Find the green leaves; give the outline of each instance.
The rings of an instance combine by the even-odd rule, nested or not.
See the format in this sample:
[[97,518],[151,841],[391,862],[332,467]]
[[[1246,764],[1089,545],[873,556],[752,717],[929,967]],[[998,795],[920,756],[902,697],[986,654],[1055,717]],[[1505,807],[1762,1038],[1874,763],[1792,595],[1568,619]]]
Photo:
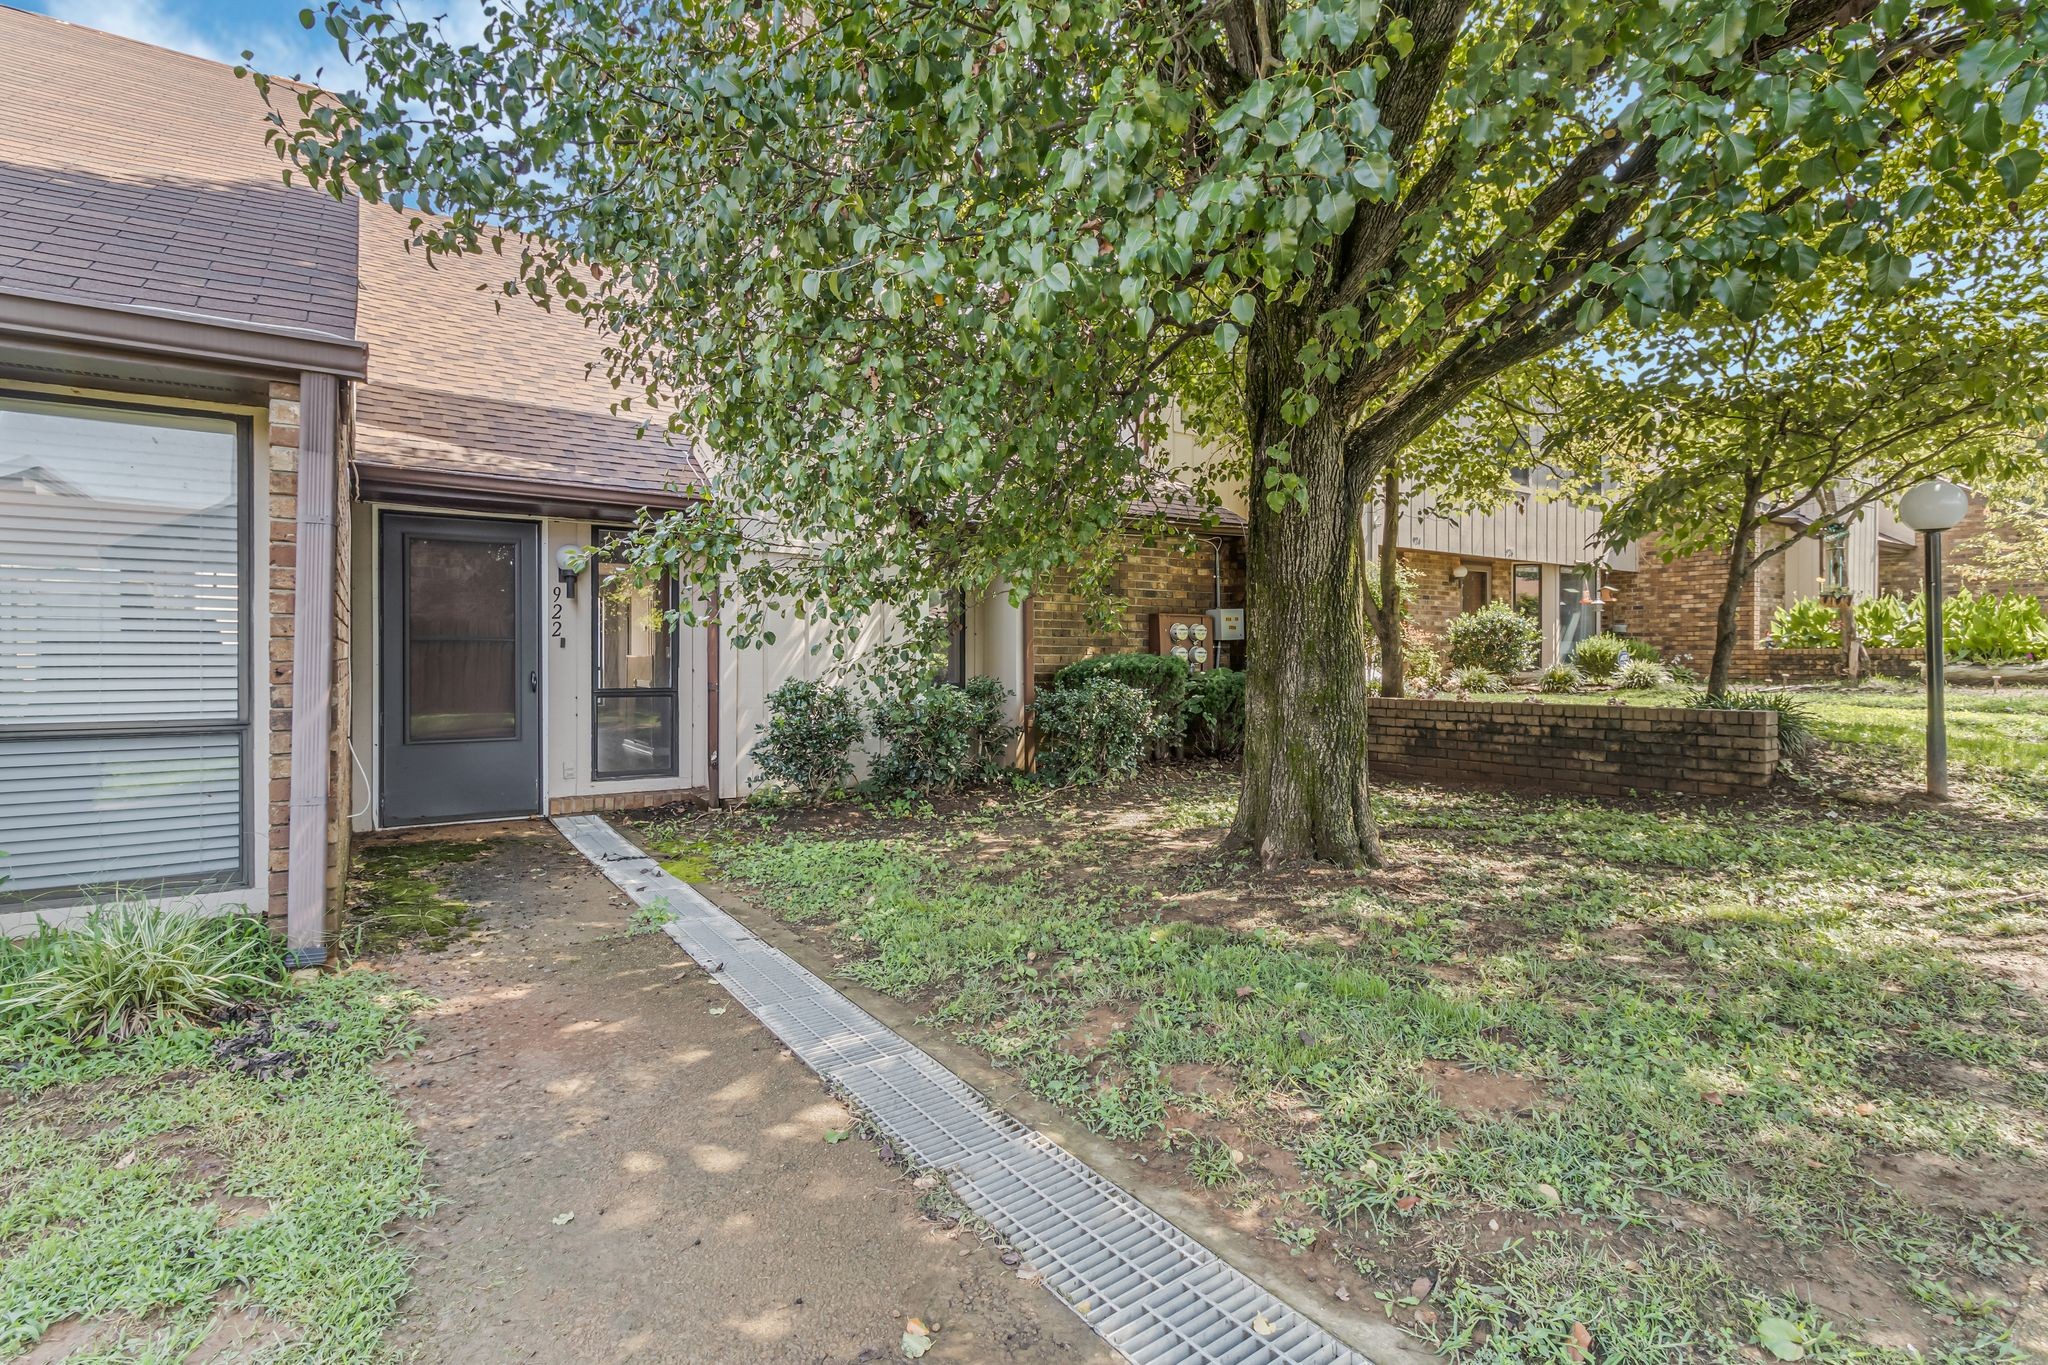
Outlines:
[[[502,265],[515,294],[566,301],[603,336],[619,397],[719,453],[718,499],[699,514],[645,529],[640,551],[725,594],[733,639],[794,638],[787,615],[852,633],[868,602],[1095,569],[1152,472],[1132,436],[1166,409],[1253,447],[1248,412],[1279,414],[1263,445],[1305,421],[1421,432],[1481,377],[1594,331],[1618,339],[1703,312],[1759,325],[1798,308],[1815,280],[1844,269],[1877,298],[1911,295],[1917,266],[1982,201],[2034,212],[2040,169],[2043,35],[1990,7],[1943,10],[1944,43],[1923,43],[1924,16],[1907,0],[1788,29],[1780,11],[1743,0],[1631,0],[1607,10],[1473,5],[1453,43],[1370,0],[1292,0],[1255,40],[1207,9],[1086,0],[675,7],[543,0],[492,11],[474,43],[454,43],[378,0],[336,0],[306,14],[352,54],[366,89],[317,103],[270,92],[289,165],[325,189],[416,205],[429,251],[480,251],[510,233]],[[1304,507],[1309,484],[1282,469],[1253,490],[1268,509]],[[1249,357],[1276,392],[1246,403]],[[803,556],[760,555],[766,525]]]

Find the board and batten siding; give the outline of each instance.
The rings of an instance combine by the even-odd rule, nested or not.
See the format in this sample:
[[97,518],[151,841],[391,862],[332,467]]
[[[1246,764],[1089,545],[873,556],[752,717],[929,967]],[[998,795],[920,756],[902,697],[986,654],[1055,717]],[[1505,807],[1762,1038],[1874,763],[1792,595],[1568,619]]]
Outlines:
[[[1488,512],[1436,512],[1434,495],[1412,490],[1402,512],[1398,544],[1403,548],[1471,558],[1569,566],[1598,561],[1620,571],[1638,568],[1635,545],[1604,554],[1597,540],[1600,512],[1557,496],[1555,483],[1539,471],[1532,475],[1533,489],[1510,500],[1504,507]],[[1369,514],[1369,526],[1377,526],[1375,514]]]

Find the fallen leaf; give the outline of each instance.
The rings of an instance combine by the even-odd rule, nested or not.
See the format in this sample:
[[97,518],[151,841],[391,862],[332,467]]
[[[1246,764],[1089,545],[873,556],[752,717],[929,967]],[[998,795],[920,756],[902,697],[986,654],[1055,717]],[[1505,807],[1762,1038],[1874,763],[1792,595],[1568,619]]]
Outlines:
[[1418,1325],[1426,1328],[1433,1327],[1438,1320],[1439,1315],[1435,1309],[1426,1307],[1419,1307],[1415,1310],[1414,1317]]
[[1240,986],[1236,988],[1236,996],[1240,999],[1248,998],[1254,994],[1254,988],[1250,986]]
[[1703,1101],[1710,1105],[1719,1107],[1725,1104],[1725,1097],[1721,1092],[1709,1091],[1702,1095]]
[[1408,1195],[1396,1199],[1395,1206],[1397,1210],[1405,1213],[1411,1211],[1420,1204],[1419,1196]]
[[1346,1286],[1338,1285],[1333,1292],[1335,1297],[1341,1302],[1348,1302],[1351,1296]]
[[1262,1336],[1270,1336],[1276,1331],[1275,1326],[1261,1313],[1254,1317],[1251,1326],[1253,1331]]
[[926,1355],[932,1344],[931,1337],[904,1331],[901,1342],[901,1354],[908,1359],[918,1359]]
[[1877,1107],[1873,1102],[1866,1101],[1857,1104],[1854,1109],[1856,1115],[1862,1117],[1868,1117],[1875,1114]]
[[1804,1334],[1798,1324],[1784,1318],[1767,1317],[1758,1321],[1758,1343],[1778,1361],[1798,1361],[1805,1358]]
[[1419,1300],[1428,1297],[1434,1287],[1432,1279],[1426,1275],[1413,1280],[1411,1287],[1411,1295]]
[[723,1005],[711,1006],[708,1011],[709,1015],[717,1016],[722,1015],[727,1012],[727,1007]]
[[906,1320],[905,1331],[910,1334],[925,1336],[933,1335],[932,1331],[920,1318],[911,1317]]
[[1575,1362],[1585,1360],[1592,1344],[1592,1336],[1583,1323],[1575,1321],[1570,1326],[1571,1341],[1567,1348],[1568,1356]]
[[1084,1299],[1076,1307],[1076,1313],[1085,1316],[1092,1308],[1092,1300]]
[[824,1141],[828,1144],[837,1144],[845,1140],[849,1135],[846,1130],[838,1129],[828,1129],[824,1136]]
[[551,1220],[554,1226],[563,1226],[573,1221],[575,1217],[574,1212],[564,1212],[556,1215]]
[[1561,1196],[1559,1191],[1552,1185],[1546,1182],[1540,1182],[1535,1187],[1535,1192],[1547,1203],[1554,1205],[1561,1203]]

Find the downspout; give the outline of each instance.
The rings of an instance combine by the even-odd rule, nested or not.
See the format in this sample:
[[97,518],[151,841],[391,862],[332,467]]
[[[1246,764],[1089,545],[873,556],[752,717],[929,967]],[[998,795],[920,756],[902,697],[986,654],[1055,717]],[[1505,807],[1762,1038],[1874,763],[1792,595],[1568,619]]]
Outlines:
[[706,731],[709,741],[706,757],[708,804],[715,809],[722,805],[720,754],[722,723],[720,708],[720,628],[719,624],[720,596],[715,584],[707,594],[708,615],[705,624],[705,677]]
[[332,706],[334,570],[339,384],[333,375],[305,371],[301,377],[294,594],[293,689],[286,930],[288,964],[295,968],[320,966],[325,960],[324,934],[329,796],[329,718]]

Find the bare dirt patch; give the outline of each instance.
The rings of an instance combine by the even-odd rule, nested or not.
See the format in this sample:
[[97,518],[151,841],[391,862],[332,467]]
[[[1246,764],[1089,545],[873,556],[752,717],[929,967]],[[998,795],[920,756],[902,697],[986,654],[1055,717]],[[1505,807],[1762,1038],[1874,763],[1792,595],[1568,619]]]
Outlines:
[[878,1155],[815,1077],[662,934],[626,934],[629,905],[551,831],[535,826],[503,831],[486,852],[439,875],[479,916],[475,934],[435,953],[412,952],[377,963],[441,1002],[424,1018],[425,1044],[388,1075],[420,1130],[443,1206],[403,1236],[419,1261],[395,1346],[436,1362],[849,1361],[899,1358],[904,1320],[913,1316],[938,1329],[929,1360],[1106,1362],[1107,1352],[1080,1321]]

